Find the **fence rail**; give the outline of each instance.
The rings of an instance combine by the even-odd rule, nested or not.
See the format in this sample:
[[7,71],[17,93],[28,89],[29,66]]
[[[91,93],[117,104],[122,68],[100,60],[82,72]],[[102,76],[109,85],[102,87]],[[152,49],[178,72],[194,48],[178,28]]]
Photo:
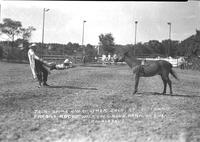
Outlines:
[[75,63],[83,61],[82,60],[82,58],[78,56],[74,56],[64,55],[43,55],[40,57],[47,61],[59,63],[63,62],[65,59],[69,59],[73,62]]

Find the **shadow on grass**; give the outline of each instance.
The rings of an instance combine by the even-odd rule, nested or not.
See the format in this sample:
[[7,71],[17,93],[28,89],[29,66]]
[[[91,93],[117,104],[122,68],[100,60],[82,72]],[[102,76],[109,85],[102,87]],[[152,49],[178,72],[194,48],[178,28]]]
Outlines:
[[186,95],[172,94],[164,94],[156,92],[143,92],[135,94],[138,95],[136,94],[143,95],[149,95],[162,96],[167,96],[178,97],[182,97],[195,98],[200,98],[200,96],[194,95]]
[[50,86],[47,88],[64,88],[73,89],[77,89],[90,90],[99,90],[96,88],[87,88],[83,87],[71,86]]
[[99,67],[106,68],[106,66],[104,65],[94,64],[96,65],[88,64],[84,64],[86,65],[81,65],[79,66],[86,67]]
[[[84,63],[86,64],[83,63],[81,64],[77,64],[77,66],[86,67],[105,67],[103,68],[107,67],[107,65],[100,63]],[[75,64],[75,66],[76,66],[76,65]]]

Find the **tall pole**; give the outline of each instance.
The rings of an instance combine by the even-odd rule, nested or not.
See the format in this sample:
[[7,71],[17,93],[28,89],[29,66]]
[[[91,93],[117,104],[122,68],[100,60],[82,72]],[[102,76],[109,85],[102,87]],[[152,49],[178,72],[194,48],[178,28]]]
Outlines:
[[98,56],[100,52],[99,46],[97,46],[98,50]]
[[0,24],[2,20],[1,19],[1,3],[0,6]]
[[169,28],[169,44],[168,53],[167,51],[168,57],[170,55],[171,43],[171,22],[168,22]]
[[134,53],[134,57],[136,54],[136,41],[137,29],[137,25],[138,21],[135,21],[135,44]]
[[84,60],[85,56],[85,52],[84,43],[84,25],[86,21],[84,19],[83,23],[83,27],[82,36],[82,43],[83,53],[82,57],[83,59],[83,63],[85,59]]
[[44,33],[45,19],[45,12],[49,11],[49,9],[45,9],[44,7],[43,12],[43,21],[42,34],[42,50],[44,46],[43,43],[44,45]]
[[45,17],[45,7],[43,10],[43,21],[42,34],[42,45],[43,47],[44,39],[44,29]]

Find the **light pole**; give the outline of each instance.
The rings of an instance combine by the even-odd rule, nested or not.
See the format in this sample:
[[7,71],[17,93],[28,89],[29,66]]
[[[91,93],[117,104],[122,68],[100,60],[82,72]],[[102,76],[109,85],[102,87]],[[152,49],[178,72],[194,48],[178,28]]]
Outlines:
[[44,40],[44,32],[45,18],[45,12],[49,11],[51,9],[48,9],[44,8],[43,11],[43,21],[42,34],[42,46],[43,48]]
[[1,22],[1,3],[0,5],[0,24]]
[[75,65],[76,63],[76,52],[78,51],[74,50],[75,56]]
[[167,55],[169,56],[170,55],[171,43],[171,22],[166,23],[169,25],[169,47],[167,51]]
[[136,54],[136,39],[137,29],[137,25],[138,21],[135,21],[135,44],[134,53],[134,57]]
[[82,36],[82,43],[83,55],[82,56],[84,64],[85,62],[85,54],[84,41],[84,25],[86,21],[84,19],[83,23],[83,27]]

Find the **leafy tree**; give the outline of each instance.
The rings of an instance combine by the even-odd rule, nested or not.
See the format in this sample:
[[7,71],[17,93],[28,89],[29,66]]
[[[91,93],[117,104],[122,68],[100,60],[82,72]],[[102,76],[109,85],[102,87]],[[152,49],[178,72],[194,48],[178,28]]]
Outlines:
[[159,41],[155,40],[150,40],[148,43],[149,48],[151,48],[152,52],[153,53],[157,53],[158,55],[161,51],[161,43]]
[[126,45],[115,45],[115,54],[122,54],[126,51],[128,50],[129,45],[131,46],[131,44],[130,44]]
[[177,54],[183,56],[189,56],[187,57],[198,56],[200,53],[200,31],[198,30],[196,30],[196,34],[191,36],[184,40],[178,45]]
[[189,44],[187,52],[187,56],[198,56],[200,53],[200,31],[196,30],[196,35],[194,35],[190,43],[187,44]]
[[3,34],[7,35],[9,39],[13,42],[14,42],[15,38],[15,36],[18,36],[20,34],[21,30],[20,30],[22,26],[21,22],[19,21],[15,21],[9,18],[5,18],[4,20],[3,18],[3,23],[0,23],[0,33]]
[[150,47],[148,42],[147,42],[142,45],[144,46],[143,51],[144,55],[147,55],[154,54],[154,52],[151,47]]
[[73,43],[69,42],[65,47],[64,51],[66,51],[64,52],[71,55],[74,54],[76,51],[80,50],[80,45],[77,43]]
[[[28,46],[29,43],[28,42],[31,37],[32,33],[32,31],[35,31],[36,29],[34,27],[30,26],[27,28],[23,28],[21,23],[20,21],[16,21],[9,18],[4,18],[3,21],[3,23],[0,23],[0,35],[5,35],[7,36],[9,41],[11,41],[12,42],[7,42],[7,49],[8,55],[7,53],[8,58],[17,58],[15,57],[22,58],[20,57],[24,56],[25,59],[27,57],[25,56],[19,54],[27,54]],[[20,47],[20,48],[15,50],[13,47]],[[10,47],[11,45],[11,49]],[[18,50],[20,51],[17,51]]]
[[99,43],[101,47],[102,47],[106,54],[111,53],[112,55],[114,51],[114,47],[115,43],[114,45],[114,39],[111,33],[110,33],[103,35],[104,34],[99,35],[99,40],[100,42]]
[[144,45],[140,42],[135,45],[134,46],[136,50],[135,52],[136,56],[144,55]]
[[179,41],[171,41],[170,52],[170,56],[173,57],[177,56],[177,51],[179,43]]
[[32,35],[32,31],[35,31],[36,29],[34,27],[30,26],[27,28],[20,28],[20,32],[21,38],[19,38],[16,40],[15,41],[15,47],[17,47],[21,46],[21,49],[24,51],[28,51],[29,41]]
[[90,44],[87,44],[86,49],[86,55],[92,58],[94,58],[97,54],[97,50],[94,48],[96,47]]
[[164,40],[160,43],[162,44],[161,51],[161,53],[166,56],[168,56],[169,48],[169,40]]
[[32,34],[33,33],[31,32],[36,30],[34,27],[30,26],[27,28],[20,28],[22,37],[22,39],[27,40],[29,40]]

